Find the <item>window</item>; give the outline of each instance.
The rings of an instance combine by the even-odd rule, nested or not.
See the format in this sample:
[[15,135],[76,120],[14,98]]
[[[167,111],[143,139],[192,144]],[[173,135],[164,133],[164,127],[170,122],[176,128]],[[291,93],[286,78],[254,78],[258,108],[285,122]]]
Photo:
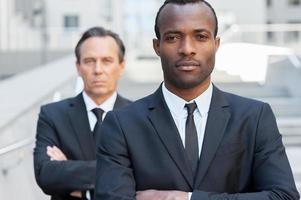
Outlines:
[[299,5],[301,4],[301,0],[290,0],[288,1],[289,5],[294,5],[292,6]]
[[101,12],[101,17],[107,22],[112,22],[113,18],[112,19],[113,9],[113,4],[111,0],[104,0],[106,1],[102,1],[102,7],[106,9],[102,9]]
[[[275,36],[274,32],[270,31],[267,31],[266,34],[268,42],[273,42],[275,40]],[[272,22],[271,21],[267,21],[267,25],[272,24]]]
[[78,28],[79,26],[79,17],[76,15],[65,15],[64,18],[64,25],[65,29],[74,28]]
[[[291,30],[293,31],[288,31],[285,36],[286,42],[293,42],[293,43],[301,41],[300,40],[300,31],[296,30]],[[301,22],[299,21],[288,21],[288,24],[300,24]]]

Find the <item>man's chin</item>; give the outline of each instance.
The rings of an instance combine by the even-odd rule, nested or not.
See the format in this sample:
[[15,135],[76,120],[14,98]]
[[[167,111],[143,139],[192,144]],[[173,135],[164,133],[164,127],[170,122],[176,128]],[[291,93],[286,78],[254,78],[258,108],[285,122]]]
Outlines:
[[198,81],[192,80],[177,80],[179,81],[174,81],[173,84],[176,88],[183,89],[191,89],[201,85],[205,82],[204,81],[196,80]]
[[106,90],[101,90],[99,91],[100,90],[96,91],[95,90],[94,95],[99,97],[106,96],[110,94],[111,93]]
[[105,88],[95,88],[89,91],[90,95],[97,97],[100,97],[108,95],[110,92]]

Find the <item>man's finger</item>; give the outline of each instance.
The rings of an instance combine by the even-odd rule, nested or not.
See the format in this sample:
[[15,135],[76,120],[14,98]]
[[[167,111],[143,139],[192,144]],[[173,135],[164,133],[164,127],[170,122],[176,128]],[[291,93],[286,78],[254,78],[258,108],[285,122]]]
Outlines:
[[71,196],[79,198],[82,198],[82,193],[79,191],[74,191],[70,193],[70,197]]
[[53,146],[53,148],[52,148],[54,153],[56,157],[56,159],[61,160],[67,160],[67,159],[65,155],[60,149],[55,146]]
[[50,158],[50,160],[55,160],[60,161],[67,160],[66,156],[64,155],[60,149],[54,146],[52,147],[48,146],[47,149],[47,154]]
[[53,147],[47,146],[47,155],[51,157],[53,157],[54,156],[52,148]]

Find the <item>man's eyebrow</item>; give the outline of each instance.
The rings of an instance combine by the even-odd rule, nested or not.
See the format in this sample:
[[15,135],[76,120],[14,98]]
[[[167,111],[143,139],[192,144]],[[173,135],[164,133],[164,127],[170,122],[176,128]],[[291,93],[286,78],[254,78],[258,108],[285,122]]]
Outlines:
[[114,61],[114,57],[109,55],[107,56],[105,56],[101,59],[113,59]]
[[212,32],[206,29],[197,29],[193,31],[197,33],[199,32],[203,32],[207,33],[212,34]]
[[95,58],[91,56],[86,56],[88,57],[83,57],[84,60],[91,59],[95,59]]
[[179,34],[182,32],[180,31],[174,30],[170,30],[163,33],[165,34],[162,35],[173,34]]
[[[167,30],[167,31],[163,33],[163,36],[170,34],[180,34],[183,32],[176,30]],[[206,29],[196,29],[192,32],[197,33],[203,33],[214,34],[212,32]]]
[[83,57],[84,60],[91,59],[95,59],[91,56],[86,56],[88,57]]

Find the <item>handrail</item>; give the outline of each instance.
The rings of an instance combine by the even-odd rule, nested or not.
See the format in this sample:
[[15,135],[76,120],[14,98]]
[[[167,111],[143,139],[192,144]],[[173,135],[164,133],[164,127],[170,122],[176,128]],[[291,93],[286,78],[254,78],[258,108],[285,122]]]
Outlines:
[[1,156],[10,152],[20,149],[29,145],[33,143],[34,141],[34,139],[32,138],[29,138],[22,140],[15,143],[2,148],[0,148],[0,156]]

